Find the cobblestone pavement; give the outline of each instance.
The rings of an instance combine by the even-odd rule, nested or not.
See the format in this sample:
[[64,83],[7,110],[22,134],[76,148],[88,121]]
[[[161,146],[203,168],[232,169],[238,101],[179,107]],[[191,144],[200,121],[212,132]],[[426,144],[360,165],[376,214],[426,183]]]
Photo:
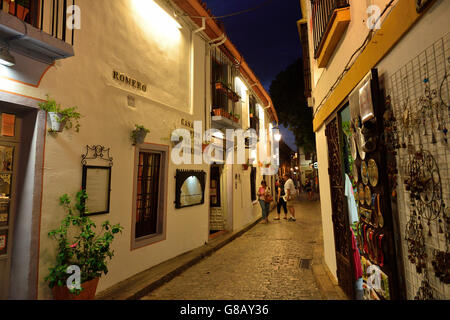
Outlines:
[[270,224],[259,224],[239,238],[214,253],[142,299],[149,300],[276,300],[318,300],[323,298],[311,270],[310,263],[313,256],[314,246],[319,235],[321,221],[319,201],[302,200],[295,203],[297,222],[290,222],[283,219],[284,213],[282,212],[280,221],[272,220],[277,217],[276,210],[271,212],[269,218]]

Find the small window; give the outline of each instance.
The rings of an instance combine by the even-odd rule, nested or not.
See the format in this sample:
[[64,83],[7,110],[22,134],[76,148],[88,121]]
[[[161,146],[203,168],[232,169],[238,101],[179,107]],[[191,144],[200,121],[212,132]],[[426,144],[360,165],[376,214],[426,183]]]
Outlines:
[[134,245],[133,248],[137,248],[146,245],[165,239],[166,200],[167,196],[166,193],[167,175],[166,170],[168,162],[168,148],[162,146],[144,145],[136,150],[134,207],[133,212],[134,226],[133,241]]

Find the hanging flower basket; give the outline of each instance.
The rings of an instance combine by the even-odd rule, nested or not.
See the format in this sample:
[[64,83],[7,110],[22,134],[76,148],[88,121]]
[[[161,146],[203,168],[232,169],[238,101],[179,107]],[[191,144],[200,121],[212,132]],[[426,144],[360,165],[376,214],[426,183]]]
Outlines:
[[135,125],[136,129],[132,131],[131,135],[131,139],[133,143],[133,145],[139,145],[143,143],[144,143],[146,135],[150,132],[149,130],[144,127],[139,125]]
[[77,107],[64,108],[52,98],[48,94],[46,100],[39,104],[40,109],[47,112],[48,123],[50,132],[62,132],[65,128],[69,129],[73,128],[77,132],[79,132],[80,125],[78,120],[81,118],[81,114],[77,111]]
[[62,132],[66,125],[67,120],[61,120],[63,119],[63,115],[61,113],[53,112],[48,112],[48,120],[50,128],[49,131],[52,132]]

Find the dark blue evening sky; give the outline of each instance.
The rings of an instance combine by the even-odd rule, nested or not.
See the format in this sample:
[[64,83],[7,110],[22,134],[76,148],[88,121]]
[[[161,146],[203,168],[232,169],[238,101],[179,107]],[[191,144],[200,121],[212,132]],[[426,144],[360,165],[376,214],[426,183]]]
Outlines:
[[[219,19],[225,24],[227,35],[240,52],[268,92],[272,81],[276,78],[277,74],[283,70],[301,56],[301,47],[296,22],[301,18],[300,1],[295,0],[206,0],[207,7],[211,10],[212,14],[217,17],[256,7],[262,5],[261,7],[253,11],[229,17]],[[286,130],[282,130],[283,139],[296,151],[293,134]]]

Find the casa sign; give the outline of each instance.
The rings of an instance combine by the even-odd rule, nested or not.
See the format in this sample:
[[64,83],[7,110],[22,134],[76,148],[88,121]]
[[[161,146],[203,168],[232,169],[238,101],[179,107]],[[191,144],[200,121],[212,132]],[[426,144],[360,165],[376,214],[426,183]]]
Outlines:
[[147,90],[147,85],[123,73],[114,70],[113,73],[113,79],[131,87],[139,91],[141,91],[145,93]]

